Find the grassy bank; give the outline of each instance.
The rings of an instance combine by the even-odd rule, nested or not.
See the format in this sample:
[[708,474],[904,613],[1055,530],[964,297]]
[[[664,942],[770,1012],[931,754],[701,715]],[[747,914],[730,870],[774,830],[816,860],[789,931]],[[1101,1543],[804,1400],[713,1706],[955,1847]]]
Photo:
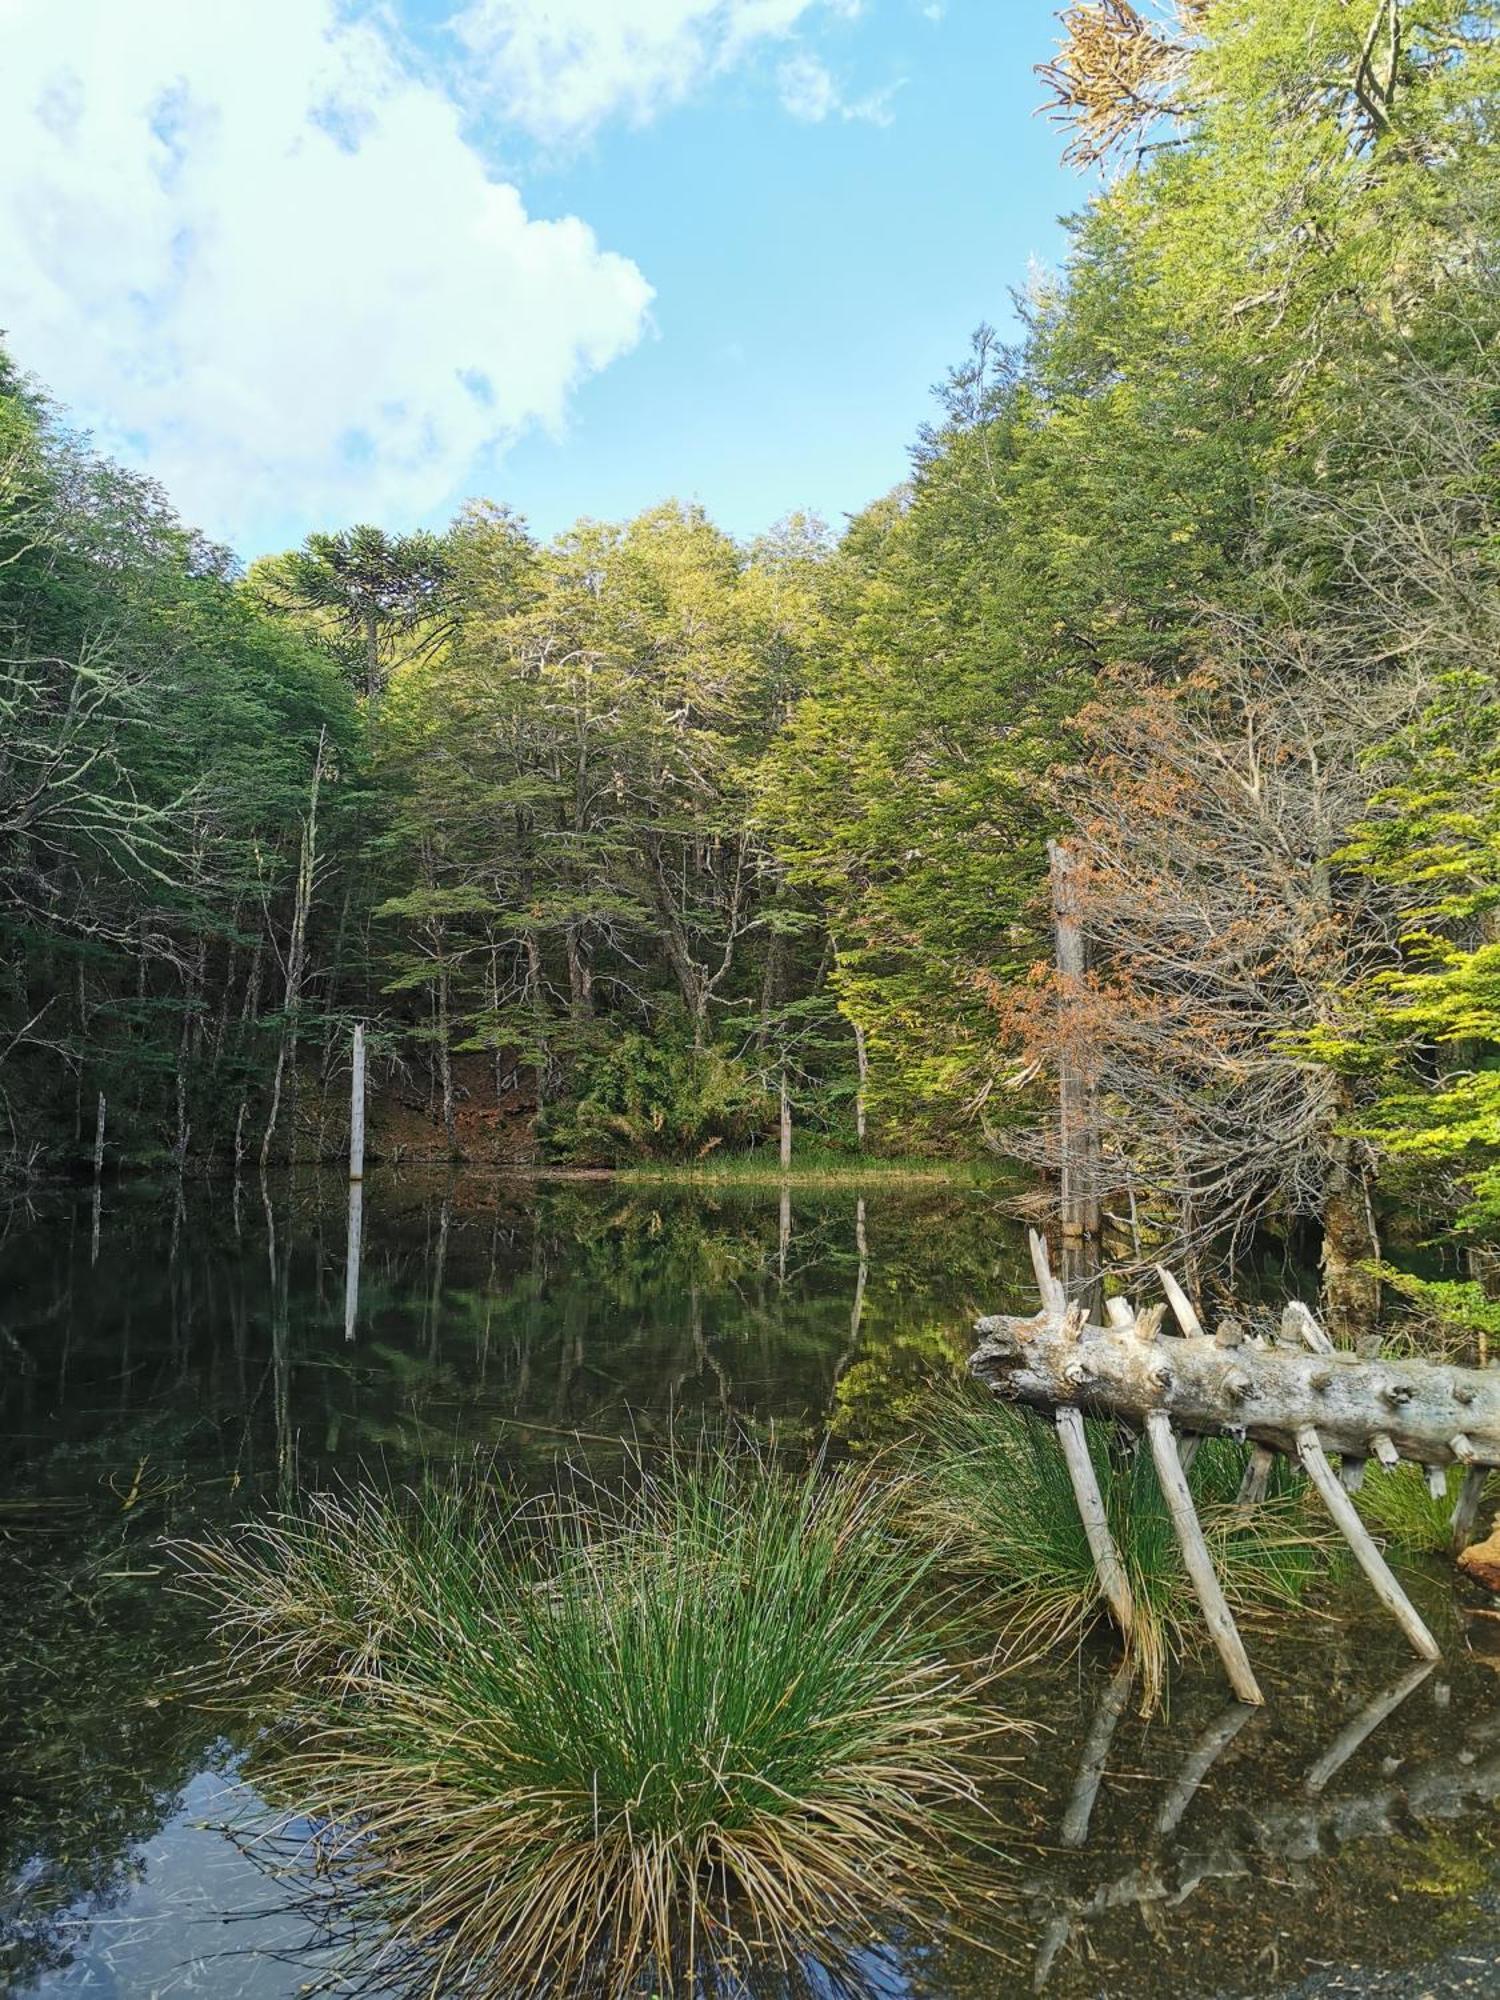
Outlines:
[[1014,1166],[1006,1162],[983,1160],[945,1160],[928,1156],[874,1156],[808,1148],[799,1150],[785,1170],[771,1149],[728,1154],[716,1151],[699,1160],[679,1162],[651,1162],[614,1168],[612,1178],[626,1182],[756,1185],[790,1185],[814,1187],[858,1187],[873,1184],[927,1183],[994,1187],[1003,1191],[1023,1183]]

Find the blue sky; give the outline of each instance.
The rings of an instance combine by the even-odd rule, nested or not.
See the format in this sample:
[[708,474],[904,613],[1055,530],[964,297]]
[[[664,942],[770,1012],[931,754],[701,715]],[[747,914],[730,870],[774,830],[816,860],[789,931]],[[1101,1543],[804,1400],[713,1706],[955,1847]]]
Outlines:
[[112,450],[161,477],[185,512],[250,555],[342,521],[441,522],[469,494],[508,500],[548,535],[581,514],[621,517],[669,496],[700,501],[730,531],[749,536],[796,507],[840,520],[900,479],[931,389],[981,319],[1009,324],[1009,289],[1062,252],[1057,217],[1086,200],[1088,186],[1058,164],[1059,136],[1034,110],[1057,28],[1049,0],[436,0],[375,11],[319,0],[102,0],[0,0],[0,29],[17,58],[0,87],[0,320],[18,357]]

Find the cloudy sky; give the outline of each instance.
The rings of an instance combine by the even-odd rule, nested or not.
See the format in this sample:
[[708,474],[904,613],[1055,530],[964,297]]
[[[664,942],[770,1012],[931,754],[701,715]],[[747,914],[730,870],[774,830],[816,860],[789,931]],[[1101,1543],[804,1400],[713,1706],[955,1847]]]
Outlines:
[[1009,288],[1059,253],[1057,218],[1088,192],[1061,168],[1031,70],[1055,42],[1051,0],[133,0],[0,0],[0,325],[15,356],[112,452],[162,479],[184,514],[249,555],[355,519],[438,524],[473,493],[507,500],[548,533],[580,514],[621,516],[671,494],[702,501],[732,531],[749,535],[796,506],[837,520],[898,480],[928,392],[980,318],[1006,322]]

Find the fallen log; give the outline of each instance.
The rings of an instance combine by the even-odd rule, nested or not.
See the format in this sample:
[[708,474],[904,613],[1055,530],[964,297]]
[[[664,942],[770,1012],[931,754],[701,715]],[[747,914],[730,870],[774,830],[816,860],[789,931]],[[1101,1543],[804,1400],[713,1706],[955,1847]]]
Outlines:
[[1164,1411],[1176,1430],[1246,1439],[1295,1458],[1301,1431],[1314,1428],[1325,1450],[1362,1459],[1377,1455],[1432,1466],[1500,1465],[1500,1370],[1479,1370],[1417,1360],[1367,1359],[1353,1354],[1247,1343],[1227,1349],[1206,1335],[1162,1337],[1159,1309],[1136,1312],[1127,1326],[1091,1324],[1046,1307],[1032,1318],[994,1315],[976,1323],[980,1341],[969,1364],[976,1377],[1005,1396],[1051,1413],[1063,1404],[1125,1420],[1143,1431],[1149,1412]]
[[[1187,1294],[1167,1270],[1159,1272],[1167,1303],[1140,1308],[1122,1299],[1108,1301],[1105,1324],[1093,1324],[1053,1274],[1044,1241],[1033,1231],[1030,1248],[1043,1304],[1035,1316],[996,1315],[979,1320],[970,1372],[999,1395],[1053,1415],[1067,1450],[1069,1468],[1105,1597],[1128,1634],[1132,1607],[1083,1440],[1082,1417],[1089,1414],[1119,1421],[1147,1437],[1188,1571],[1236,1693],[1253,1705],[1261,1697],[1211,1563],[1183,1472],[1198,1438],[1223,1435],[1255,1446],[1239,1501],[1243,1516],[1264,1494],[1273,1453],[1284,1454],[1306,1470],[1377,1594],[1423,1658],[1437,1658],[1439,1649],[1344,1493],[1357,1486],[1372,1455],[1388,1468],[1406,1459],[1424,1467],[1435,1492],[1453,1463],[1465,1467],[1464,1489],[1454,1519],[1455,1532],[1472,1523],[1485,1470],[1500,1464],[1500,1372],[1336,1350],[1310,1310],[1295,1301],[1283,1315],[1280,1339],[1246,1339],[1238,1321],[1226,1320],[1211,1337]],[[1175,1337],[1162,1332],[1168,1304],[1182,1332]],[[1341,1457],[1342,1486],[1328,1464],[1329,1451]]]

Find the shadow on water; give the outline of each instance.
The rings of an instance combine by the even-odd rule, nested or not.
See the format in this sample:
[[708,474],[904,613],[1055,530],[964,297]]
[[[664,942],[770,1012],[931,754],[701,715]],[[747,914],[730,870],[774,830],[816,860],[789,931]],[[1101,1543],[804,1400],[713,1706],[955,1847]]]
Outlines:
[[[250,1725],[187,1681],[210,1657],[197,1607],[173,1592],[158,1540],[231,1522],[373,1462],[389,1477],[483,1449],[518,1483],[549,1484],[562,1455],[608,1477],[628,1433],[646,1446],[725,1417],[796,1440],[832,1431],[852,1449],[898,1436],[934,1382],[960,1372],[974,1314],[1026,1304],[1032,1283],[1021,1234],[983,1189],[930,1186],[795,1194],[578,1183],[517,1187],[376,1174],[356,1219],[338,1182],[105,1191],[101,1214],[65,1195],[14,1204],[0,1226],[0,1592],[0,1989],[18,1993],[199,1993],[273,2000],[335,1984],[340,1921],[319,1883],[271,1871],[247,1837],[264,1812],[242,1770]],[[1003,1685],[1007,1706],[1042,1726],[1030,1746],[996,1772],[993,1803],[1008,1836],[994,1906],[972,1911],[974,1942],[889,1938],[856,1953],[852,1990],[924,2000],[1042,1991],[1057,1997],[1370,1991],[1376,1974],[1456,1949],[1469,1992],[1500,1992],[1490,1903],[1500,1776],[1500,1660],[1476,1650],[1489,1626],[1460,1624],[1445,1577],[1424,1586],[1446,1659],[1420,1675],[1357,1598],[1350,1616],[1255,1636],[1269,1707],[1232,1709],[1210,1670],[1179,1675],[1168,1713],[1143,1722],[1105,1648],[1032,1663]],[[768,1995],[836,1990],[816,1969],[755,1986]],[[356,1294],[346,1251],[362,1239]]]

